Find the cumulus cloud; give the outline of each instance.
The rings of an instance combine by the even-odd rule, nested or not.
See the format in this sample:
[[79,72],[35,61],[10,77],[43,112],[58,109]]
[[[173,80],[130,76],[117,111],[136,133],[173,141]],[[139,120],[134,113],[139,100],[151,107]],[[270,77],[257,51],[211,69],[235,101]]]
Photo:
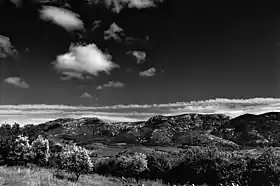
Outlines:
[[92,94],[91,96],[90,94],[86,92],[84,93],[79,97],[84,98],[92,98]]
[[236,117],[245,113],[256,114],[260,114],[268,112],[280,112],[280,99],[272,98],[263,98],[241,99],[232,99],[218,98],[220,99],[215,99],[199,101],[183,102],[160,104],[153,104],[139,105],[135,104],[127,105],[118,105],[94,107],[59,105],[0,105],[0,122],[11,121],[19,121],[19,123],[35,123],[35,120],[41,121],[44,120],[51,120],[56,118],[67,117],[77,118],[86,117],[97,117],[101,119],[105,119],[116,121],[128,121],[145,120],[155,115],[175,115],[191,113],[210,114],[225,114],[232,117]]
[[75,45],[71,44],[70,48],[68,53],[60,55],[58,55],[56,61],[53,63],[56,70],[63,74],[68,76],[68,80],[70,78],[69,77],[81,79],[87,78],[91,75],[97,76],[100,72],[104,72],[110,75],[110,71],[114,69],[119,67],[118,65],[111,61],[111,56],[108,54],[104,53],[94,44],[89,44],[84,46],[82,45]]
[[123,36],[124,36],[123,30],[124,29],[120,28],[115,22],[111,24],[108,30],[104,31],[104,39],[107,40],[113,39],[117,41],[121,41]]
[[7,78],[3,81],[9,84],[11,84],[17,87],[22,88],[29,88],[29,85],[23,80],[19,77],[11,77]]
[[144,60],[145,62],[146,57],[146,53],[142,51],[138,51],[137,50],[133,51],[126,52],[128,53],[126,54],[130,54],[134,56],[134,58],[135,56],[137,60],[137,64],[139,64],[143,62]]
[[114,88],[121,88],[125,85],[121,82],[120,82],[116,81],[118,82],[110,81],[108,83],[101,85],[97,86],[97,88],[95,89],[100,90],[106,88],[111,88],[109,87]]
[[150,68],[144,71],[140,72],[139,73],[140,76],[149,77],[154,76],[156,74],[156,70],[153,66],[152,68]]
[[41,19],[47,21],[51,21],[56,24],[62,27],[68,31],[81,30],[85,29],[84,28],[83,23],[80,19],[78,14],[74,13],[69,10],[52,6],[43,6],[43,7],[40,11],[41,16],[40,14]]
[[111,9],[112,11],[116,13],[120,13],[120,11],[124,8],[139,8],[137,9],[147,8],[156,7],[156,3],[160,3],[164,1],[162,0],[93,0],[95,4],[100,2],[105,3],[106,7]]
[[18,58],[18,53],[16,49],[15,49],[11,43],[10,39],[8,37],[1,35],[0,36],[0,58],[8,58],[6,57],[10,56],[16,59]]

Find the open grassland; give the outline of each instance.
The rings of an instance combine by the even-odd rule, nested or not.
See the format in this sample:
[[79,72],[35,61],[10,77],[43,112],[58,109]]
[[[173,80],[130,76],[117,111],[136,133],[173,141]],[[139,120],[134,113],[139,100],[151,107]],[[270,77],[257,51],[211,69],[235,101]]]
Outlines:
[[[67,175],[64,175],[64,179],[59,179],[53,176],[54,169],[37,168],[17,167],[12,167],[0,166],[0,185],[15,186],[113,186],[134,185],[138,185],[140,184],[127,183],[123,180],[119,178],[108,177],[102,176],[95,174],[86,175],[82,175],[78,181],[74,182],[67,180]],[[166,186],[160,182],[152,181],[141,181],[143,182],[139,185],[143,184],[146,186]],[[69,179],[72,175],[68,175]]]

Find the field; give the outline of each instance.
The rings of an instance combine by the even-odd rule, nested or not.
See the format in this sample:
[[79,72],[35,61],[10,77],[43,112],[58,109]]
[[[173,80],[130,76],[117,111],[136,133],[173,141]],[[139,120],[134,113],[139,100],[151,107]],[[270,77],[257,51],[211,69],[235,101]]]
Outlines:
[[[65,179],[59,179],[54,177],[52,173],[54,170],[49,169],[35,168],[34,169],[21,167],[10,167],[0,166],[0,185],[15,186],[122,186],[127,184],[121,178],[106,177],[95,174],[91,175],[85,175],[81,176],[78,182],[72,182]],[[165,186],[161,182],[149,181],[144,181],[141,183],[147,186]],[[129,183],[132,184],[134,183]],[[136,185],[138,184],[133,184]]]

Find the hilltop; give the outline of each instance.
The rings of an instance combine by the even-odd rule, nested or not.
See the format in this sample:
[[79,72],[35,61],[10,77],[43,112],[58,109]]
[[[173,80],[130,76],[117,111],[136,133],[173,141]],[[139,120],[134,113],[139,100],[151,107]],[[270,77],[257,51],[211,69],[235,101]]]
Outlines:
[[273,112],[258,115],[248,114],[241,115],[235,118],[231,118],[223,114],[186,114],[171,116],[167,116],[157,115],[152,117],[146,121],[130,122],[110,122],[99,119],[95,117],[74,119],[75,118],[61,118],[36,125],[28,125],[24,127],[27,133],[36,134],[43,134],[49,138],[62,143],[73,142],[91,149],[113,148],[138,146],[149,147],[172,147],[183,148],[187,146],[205,146],[214,145],[221,148],[232,149],[237,149],[241,147],[250,146],[254,147],[259,146],[279,146],[280,122],[280,113]]

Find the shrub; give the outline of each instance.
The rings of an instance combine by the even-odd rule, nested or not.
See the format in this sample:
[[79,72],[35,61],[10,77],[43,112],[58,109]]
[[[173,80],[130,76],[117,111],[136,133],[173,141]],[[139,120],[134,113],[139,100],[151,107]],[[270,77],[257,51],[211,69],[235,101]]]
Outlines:
[[16,139],[20,134],[20,130],[19,126],[20,125],[15,123],[14,125],[4,124],[3,123],[0,127],[0,151],[1,159],[3,159],[5,164],[10,164],[10,165],[14,163],[11,158],[8,157],[13,154],[12,152],[14,148],[14,143]]
[[49,141],[41,136],[40,134],[38,137],[38,138],[31,143],[31,144],[32,162],[40,166],[45,166],[47,163],[50,157]]
[[166,153],[152,152],[153,153],[149,153],[147,156],[148,169],[144,172],[142,173],[143,177],[150,179],[167,179],[170,169],[171,171],[172,165],[172,156]]
[[272,149],[274,148],[267,148],[261,156],[255,159],[256,158],[252,158],[249,160],[249,164],[248,179],[248,184],[253,186],[264,185],[279,185],[280,183],[280,156]]
[[60,162],[58,166],[60,169],[64,170],[69,173],[74,173],[76,176],[76,181],[78,180],[80,175],[83,173],[88,173],[93,167],[93,165],[90,158],[88,150],[85,149],[85,148],[78,146],[75,145],[77,144],[72,144],[70,145],[66,145],[65,149],[60,153]]
[[145,154],[139,153],[127,154],[129,153],[121,153],[113,157],[108,158],[104,158],[100,160],[96,161],[96,172],[105,175],[119,176],[119,177],[123,176],[124,177],[133,177],[137,179],[135,180],[139,180],[140,176],[140,175],[143,171],[147,170],[148,166],[147,158]]
[[30,146],[28,137],[25,137],[21,135],[19,135],[15,140],[13,145],[13,149],[10,150],[8,157],[10,163],[8,164],[13,165],[26,165],[30,160],[31,156],[30,149],[31,151],[31,146]]
[[246,172],[247,166],[246,161],[240,156],[234,155],[230,153],[223,152],[219,152],[217,148],[190,148],[185,151],[183,156],[180,158],[179,162],[171,171],[174,181],[182,184],[190,182],[196,184],[207,184],[211,185],[228,184],[232,182],[239,183],[244,182],[244,173]]
[[157,129],[153,131],[150,138],[150,142],[154,145],[170,145],[172,142],[171,137],[168,133],[167,131]]

